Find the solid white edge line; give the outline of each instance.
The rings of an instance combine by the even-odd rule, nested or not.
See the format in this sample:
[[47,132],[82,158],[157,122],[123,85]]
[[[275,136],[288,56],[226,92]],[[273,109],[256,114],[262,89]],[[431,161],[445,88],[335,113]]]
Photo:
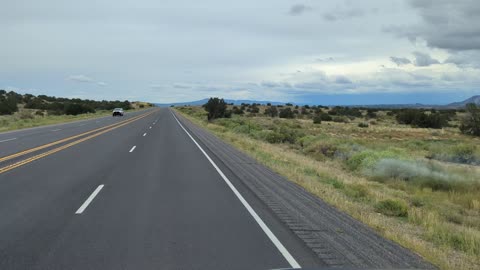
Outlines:
[[98,186],[94,191],[80,207],[75,213],[76,214],[82,214],[84,211],[89,205],[97,195],[102,189],[105,186],[102,184]]
[[237,197],[268,237],[288,262],[292,268],[301,268],[300,264],[297,262],[285,247],[263,221],[249,204],[225,175],[215,163],[197,142],[184,127],[173,113],[171,112],[173,116],[179,125],[185,132],[200,150],[211,164]]
[[135,150],[136,146],[133,146],[130,150],[129,152],[131,153],[132,152]]
[[1,140],[0,143],[10,141],[18,139],[16,138],[11,138],[9,139]]

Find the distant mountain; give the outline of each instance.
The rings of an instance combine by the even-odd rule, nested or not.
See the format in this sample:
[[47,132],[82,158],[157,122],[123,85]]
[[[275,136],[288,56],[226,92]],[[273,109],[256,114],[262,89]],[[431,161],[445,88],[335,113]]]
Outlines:
[[465,100],[464,101],[451,103],[447,105],[444,106],[447,107],[452,108],[456,108],[465,107],[467,104],[472,103],[473,103],[477,105],[480,105],[480,95],[475,95],[477,96],[473,96]]
[[[205,97],[205,99],[194,101],[187,102],[169,103],[160,103],[154,104],[159,107],[160,107],[179,106],[200,106],[206,104],[209,99]],[[235,105],[239,105],[243,103],[250,104],[254,103],[261,104],[265,104],[270,103],[273,105],[282,105],[286,103],[282,102],[265,101],[251,100],[237,100],[225,99],[225,102],[229,104],[233,103]]]
[[[428,109],[432,108],[439,109],[452,109],[463,108],[466,104],[470,103],[474,103],[480,106],[480,95],[475,95],[465,100],[460,102],[456,102],[445,105],[431,105],[418,103],[412,104],[387,104],[365,105],[357,104],[359,105],[347,105],[347,107],[356,107],[377,108],[390,109],[413,108],[424,108]],[[200,100],[187,102],[172,103],[154,104],[159,107],[178,106],[200,106],[208,102],[208,98]],[[225,99],[225,102],[234,104],[239,105],[243,103],[252,104],[252,103],[263,104],[271,103],[273,105],[284,105],[285,102],[262,101],[254,100],[237,100]],[[321,104],[299,103],[292,103],[292,104],[301,106],[306,104],[311,105],[323,105]],[[329,106],[335,106],[334,104]]]

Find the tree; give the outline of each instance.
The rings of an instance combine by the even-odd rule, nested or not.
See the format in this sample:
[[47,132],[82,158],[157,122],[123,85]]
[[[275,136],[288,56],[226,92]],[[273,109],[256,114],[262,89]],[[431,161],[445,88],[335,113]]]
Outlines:
[[0,115],[8,115],[12,114],[18,110],[17,101],[15,97],[13,96],[8,96],[6,97],[2,95],[0,95]]
[[465,134],[477,136],[480,136],[480,107],[472,103],[466,105],[466,115],[464,119],[462,121],[460,128],[461,132]]
[[257,112],[258,114],[260,110],[258,106],[257,108],[257,106],[255,103],[251,106],[250,111],[250,112],[256,114]]
[[293,118],[295,117],[294,112],[290,109],[292,108],[288,107],[287,108],[280,110],[279,115],[280,118]]
[[207,103],[203,106],[208,113],[208,117],[207,115],[208,120],[212,120],[218,118],[224,118],[226,115],[227,108],[227,104],[225,103],[224,99],[220,99],[216,97],[214,98],[210,98]]
[[271,117],[277,117],[278,115],[278,111],[277,107],[273,106],[274,107],[270,107],[266,108],[264,114]]
[[244,114],[244,111],[240,108],[236,107],[238,106],[233,106],[232,110],[233,114],[237,114],[240,115]]

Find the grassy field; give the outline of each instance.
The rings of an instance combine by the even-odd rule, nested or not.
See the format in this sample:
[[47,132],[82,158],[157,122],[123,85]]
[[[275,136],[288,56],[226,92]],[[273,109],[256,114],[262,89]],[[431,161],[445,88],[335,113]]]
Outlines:
[[[12,115],[0,115],[0,132],[15,130],[20,129],[54,124],[65,123],[74,121],[90,119],[105,116],[111,115],[111,110],[98,110],[94,113],[90,113],[75,115],[49,115],[43,112],[39,112],[39,110],[31,109],[25,109],[21,107],[18,112],[17,112]],[[143,109],[143,106],[141,109],[139,105],[144,103],[133,103],[133,110],[129,110],[128,112]],[[148,107],[144,105],[145,109]]]
[[[366,110],[361,117],[341,119],[342,121],[324,121],[315,125],[310,117],[299,114],[295,120],[264,116],[265,106],[261,106],[258,114],[249,113],[206,122],[206,112],[200,107],[180,107],[175,109],[194,122],[207,129],[292,181],[302,186],[307,190],[373,228],[381,234],[416,252],[442,269],[480,269],[480,165],[480,138],[462,135],[456,127],[437,129],[415,128],[397,123],[394,116],[386,111],[377,112],[373,119],[368,119]],[[458,126],[458,116],[451,119],[451,126]]]

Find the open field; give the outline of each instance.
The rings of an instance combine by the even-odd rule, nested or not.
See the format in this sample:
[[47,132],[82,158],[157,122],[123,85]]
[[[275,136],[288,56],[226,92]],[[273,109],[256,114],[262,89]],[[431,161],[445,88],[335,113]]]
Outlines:
[[[478,269],[480,265],[480,166],[480,138],[462,135],[458,129],[460,112],[451,117],[448,127],[440,129],[416,128],[398,123],[389,111],[379,111],[367,117],[367,110],[357,117],[334,117],[329,121],[322,121],[318,124],[312,123],[313,113],[298,114],[292,119],[264,116],[265,106],[258,106],[258,111],[253,113],[235,114],[230,118],[218,119],[208,122],[203,107],[180,107],[176,109],[189,119],[208,129],[221,138],[252,156],[262,163],[302,186],[307,190],[373,228],[383,235],[418,253],[442,269]],[[326,113],[331,109],[321,108]]]

